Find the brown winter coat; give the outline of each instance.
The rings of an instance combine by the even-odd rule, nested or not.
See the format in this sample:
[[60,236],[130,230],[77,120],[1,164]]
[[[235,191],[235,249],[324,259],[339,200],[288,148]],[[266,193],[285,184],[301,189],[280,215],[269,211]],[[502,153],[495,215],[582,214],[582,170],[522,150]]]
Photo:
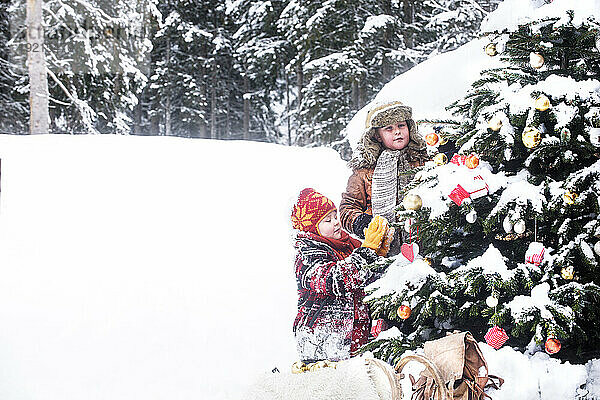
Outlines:
[[[357,232],[353,232],[353,223],[357,216],[363,213],[372,215],[371,190],[374,167],[372,168],[361,168],[354,170],[348,181],[346,191],[342,194],[342,198],[340,204],[340,220],[344,229],[350,232],[357,234]],[[426,160],[425,154],[410,161],[411,167],[415,168],[423,165]]]

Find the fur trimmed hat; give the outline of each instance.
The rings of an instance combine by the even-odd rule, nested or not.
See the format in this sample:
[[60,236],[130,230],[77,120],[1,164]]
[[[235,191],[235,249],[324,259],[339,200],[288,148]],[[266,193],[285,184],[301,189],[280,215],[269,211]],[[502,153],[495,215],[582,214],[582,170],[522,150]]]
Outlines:
[[332,211],[336,210],[336,206],[330,199],[311,188],[305,188],[300,193],[297,201],[293,208],[291,217],[293,228],[303,231],[311,232],[320,235],[317,228],[319,223],[323,220],[324,217]]
[[412,108],[399,101],[374,103],[368,111],[365,123],[365,129],[349,165],[353,169],[374,167],[380,154],[384,150],[384,146],[380,142],[376,129],[398,123],[405,120],[408,126],[410,139],[407,147],[409,152],[419,152],[426,149],[426,144],[422,137],[419,135],[416,123],[412,118]]

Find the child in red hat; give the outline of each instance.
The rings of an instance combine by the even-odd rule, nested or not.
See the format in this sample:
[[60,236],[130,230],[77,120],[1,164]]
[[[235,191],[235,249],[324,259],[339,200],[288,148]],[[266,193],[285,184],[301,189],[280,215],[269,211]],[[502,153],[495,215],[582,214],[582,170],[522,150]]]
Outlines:
[[298,313],[293,325],[299,354],[304,363],[325,359],[335,361],[349,358],[359,347],[367,342],[370,326],[370,318],[367,306],[363,302],[365,286],[383,274],[383,269],[374,270],[366,267],[376,261],[380,255],[385,255],[389,248],[389,241],[382,238],[391,237],[387,221],[382,217],[376,216],[365,231],[365,240],[362,244],[342,229],[337,214],[337,209],[331,200],[310,188],[301,191],[297,203],[293,206],[292,219],[293,227],[298,230],[295,243],[296,250],[295,267],[299,298],[298,305]]

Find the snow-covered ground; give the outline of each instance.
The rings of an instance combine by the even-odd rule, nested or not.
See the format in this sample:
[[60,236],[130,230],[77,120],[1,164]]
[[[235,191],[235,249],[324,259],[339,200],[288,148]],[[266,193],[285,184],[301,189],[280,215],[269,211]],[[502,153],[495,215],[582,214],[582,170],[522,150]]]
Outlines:
[[[150,137],[102,136],[45,136],[23,137],[0,135],[1,182],[0,203],[0,394],[1,400],[128,399],[239,399],[250,383],[275,366],[285,372],[296,358],[291,328],[296,300],[289,218],[291,205],[300,189],[309,185],[338,201],[349,172],[333,150],[292,148],[268,144]],[[493,395],[495,399],[546,399],[575,399],[575,389],[589,380],[588,390],[600,379],[600,363],[587,366],[594,371],[588,376],[585,366],[562,364],[541,353],[531,358],[507,348],[496,351],[481,343],[492,372],[506,378],[505,388]]]

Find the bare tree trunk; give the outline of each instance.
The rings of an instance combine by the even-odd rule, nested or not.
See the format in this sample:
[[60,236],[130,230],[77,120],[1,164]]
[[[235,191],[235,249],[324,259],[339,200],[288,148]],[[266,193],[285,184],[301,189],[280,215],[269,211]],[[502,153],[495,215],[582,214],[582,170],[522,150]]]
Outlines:
[[[167,82],[167,92],[165,110],[165,136],[171,136],[171,95],[170,84],[171,83]],[[167,74],[169,73],[170,59],[171,45],[169,37],[167,39],[167,43],[166,56]]]
[[27,36],[28,64],[30,91],[30,126],[29,133],[34,134],[49,133],[49,99],[46,66],[44,51],[44,35],[42,11],[43,0],[27,0]]
[[143,92],[141,92],[138,96],[138,102],[135,107],[134,110],[134,117],[133,134],[136,135],[141,135],[142,133],[142,127],[141,129],[142,121],[142,110]]
[[[202,79],[200,88],[202,103],[203,101],[202,110],[202,117],[199,123],[199,136],[202,138],[207,138],[206,113],[206,107],[204,103],[207,99],[207,93],[205,81],[206,80]],[[201,70],[200,76],[205,77],[205,71],[203,67]]]
[[351,96],[352,106],[354,110],[358,110],[359,108],[359,82],[356,78],[352,80],[351,92]]
[[[302,94],[303,82],[304,79],[302,65],[303,64],[299,63],[296,68],[297,78],[297,103],[296,132],[298,133],[301,125],[301,121],[300,114],[302,107],[302,102],[303,98]],[[295,139],[298,139],[298,134],[297,134]]]
[[[403,19],[406,24],[410,24],[414,23],[414,11],[415,13],[414,4],[414,0],[405,0],[403,4],[404,17]],[[414,41],[413,34],[409,30],[405,30],[405,34],[404,35],[405,41],[407,48],[412,49],[414,46]]]
[[213,67],[212,79],[211,92],[211,139],[217,139],[216,118],[216,67]]
[[287,71],[285,71],[286,93],[286,112],[287,127],[288,137],[288,146],[292,145],[291,133],[290,114],[290,94],[289,75]]
[[244,87],[243,110],[243,140],[250,140],[249,125],[250,118],[250,114],[249,81],[247,75],[244,75]]

